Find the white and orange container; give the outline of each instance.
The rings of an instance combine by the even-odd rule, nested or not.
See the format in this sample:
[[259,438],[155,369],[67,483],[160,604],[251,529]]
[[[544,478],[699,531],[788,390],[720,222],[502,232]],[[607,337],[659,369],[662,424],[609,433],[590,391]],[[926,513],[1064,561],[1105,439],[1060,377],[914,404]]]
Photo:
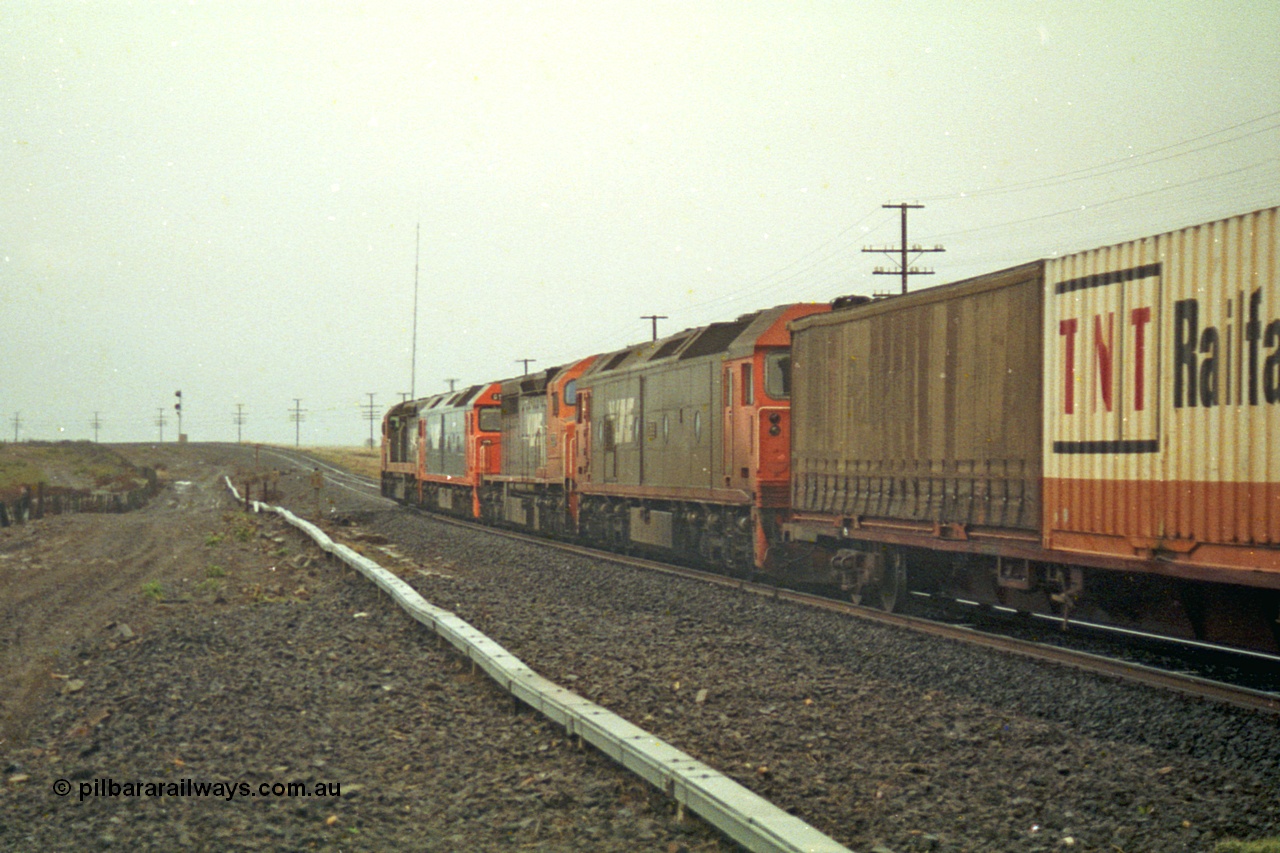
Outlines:
[[1092,561],[1152,561],[1174,576],[1223,580],[1222,569],[1240,572],[1239,583],[1280,587],[1280,241],[1279,208],[1271,208],[1165,234],[1049,260],[1045,269],[1043,490],[1044,548],[1092,556]]

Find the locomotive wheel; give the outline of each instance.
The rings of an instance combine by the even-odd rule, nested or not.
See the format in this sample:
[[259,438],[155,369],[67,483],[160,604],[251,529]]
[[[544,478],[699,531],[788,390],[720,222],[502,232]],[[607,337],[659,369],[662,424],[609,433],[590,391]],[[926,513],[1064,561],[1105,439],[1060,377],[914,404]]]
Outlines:
[[902,553],[894,551],[887,555],[887,566],[882,580],[877,589],[879,608],[887,612],[896,612],[902,606],[907,594],[907,572],[905,559]]

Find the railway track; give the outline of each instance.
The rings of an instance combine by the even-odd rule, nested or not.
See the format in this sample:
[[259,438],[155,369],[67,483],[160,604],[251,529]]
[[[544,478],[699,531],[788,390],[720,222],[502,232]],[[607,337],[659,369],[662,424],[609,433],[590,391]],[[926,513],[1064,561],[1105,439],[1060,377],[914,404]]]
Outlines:
[[380,497],[380,487],[377,481],[350,471],[299,451],[289,451],[284,449],[264,447],[260,451],[260,455],[289,463],[302,470],[319,470],[325,475],[325,483],[367,497]]
[[[499,535],[655,572],[694,579],[778,600],[784,600],[881,624],[887,624],[931,636],[940,637],[1017,655],[1031,659],[1059,664],[1097,675],[1101,675],[1250,709],[1280,714],[1280,693],[1258,690],[1212,679],[1192,673],[1176,671],[1063,646],[1028,640],[966,626],[910,615],[887,612],[823,596],[762,583],[732,578],[706,571],[602,551],[568,543],[546,540],[518,532],[473,525]],[[1254,654],[1249,658],[1280,669],[1280,659]],[[1214,647],[1211,651],[1217,657],[1232,651]],[[450,518],[442,518],[448,523],[467,525],[471,523]]]
[[[1057,636],[1052,643],[1027,639],[988,625],[957,624],[952,617],[934,618],[888,612],[808,592],[800,591],[644,558],[603,551],[578,544],[546,539],[517,531],[491,527],[443,515],[423,513],[434,520],[503,537],[647,571],[681,577],[856,618],[1076,669],[1084,672],[1252,710],[1280,715],[1280,692],[1243,685],[1201,674],[1205,669],[1238,673],[1259,670],[1280,673],[1280,658],[1164,638],[1153,638],[1166,645],[1159,664],[1118,657],[1115,653],[1065,643]],[[296,451],[264,448],[261,452],[305,470],[319,468],[325,475],[327,483],[367,497],[381,497],[378,482]],[[1076,630],[1083,635],[1100,626],[1081,626]]]

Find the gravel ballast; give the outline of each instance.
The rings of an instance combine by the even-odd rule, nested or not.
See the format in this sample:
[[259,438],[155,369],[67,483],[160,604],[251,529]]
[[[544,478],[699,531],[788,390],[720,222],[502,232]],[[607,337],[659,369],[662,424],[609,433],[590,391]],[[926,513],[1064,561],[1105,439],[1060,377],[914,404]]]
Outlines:
[[565,684],[719,769],[853,849],[1209,851],[1220,838],[1260,838],[1280,833],[1280,721],[1272,715],[1233,709],[859,621],[745,593],[649,573],[464,530],[401,509],[355,509],[339,510],[359,530],[385,539],[426,570],[404,575],[426,598],[459,614],[549,678]]

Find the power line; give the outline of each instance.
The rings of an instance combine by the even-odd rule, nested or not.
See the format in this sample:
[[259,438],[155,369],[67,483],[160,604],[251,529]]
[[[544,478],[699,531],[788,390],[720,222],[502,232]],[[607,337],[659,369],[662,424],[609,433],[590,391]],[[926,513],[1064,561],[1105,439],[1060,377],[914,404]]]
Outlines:
[[935,237],[948,237],[1013,226],[1099,208],[1201,183],[1237,174],[1263,166],[1274,165],[1274,160],[1269,159],[1224,172],[1200,177],[1178,184],[1173,184],[1129,195],[1108,199],[1103,201],[1022,219],[944,233]]
[[1033,189],[1042,189],[1079,180],[1084,180],[1142,167],[1196,153],[1280,128],[1279,122],[1227,139],[1152,160],[1145,159],[1155,155],[1191,144],[1253,124],[1280,116],[1280,112],[1274,112],[1196,137],[1122,158],[1049,176],[1001,186],[941,195],[924,197],[921,201],[938,201],[974,198]]

